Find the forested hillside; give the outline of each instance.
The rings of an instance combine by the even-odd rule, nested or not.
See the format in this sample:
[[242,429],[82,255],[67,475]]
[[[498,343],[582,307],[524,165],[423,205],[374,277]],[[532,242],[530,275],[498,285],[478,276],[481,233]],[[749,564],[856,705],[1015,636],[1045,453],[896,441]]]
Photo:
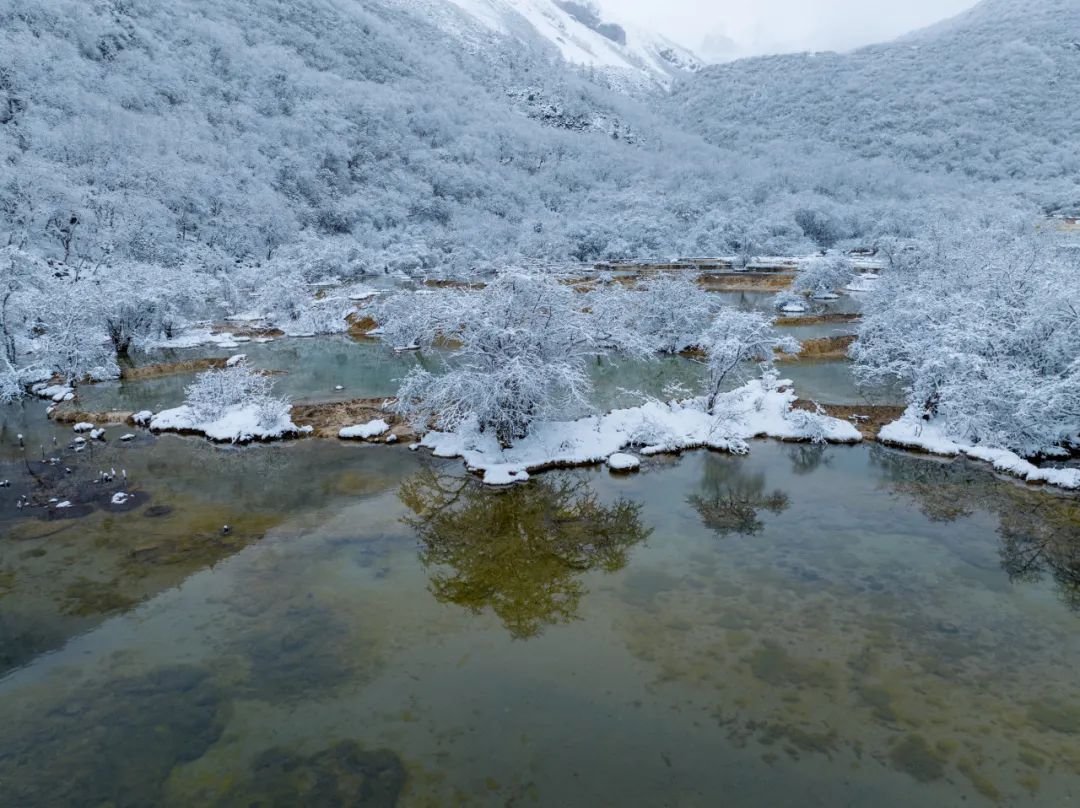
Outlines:
[[865,48],[851,54],[820,53],[757,58],[709,68],[680,86],[670,101],[672,111],[683,114],[688,125],[714,143],[752,152],[785,143],[823,143],[859,159],[889,161],[902,170],[936,174],[957,185],[987,182],[986,194],[1020,194],[1048,211],[1080,204],[1080,3],[1075,0],[986,0],[967,13],[896,42]]
[[519,255],[589,257],[599,249],[590,237],[570,229],[588,207],[628,210],[625,233],[640,233],[626,252],[658,248],[655,220],[662,213],[649,192],[678,187],[683,178],[657,157],[669,149],[703,160],[709,149],[689,139],[667,146],[640,107],[521,47],[470,52],[407,4],[345,0],[247,0],[243,2],[116,0],[99,3],[11,0],[0,5],[1,152],[4,168],[0,204],[5,241],[28,245],[67,262],[74,257],[95,263],[120,256],[175,265],[207,250],[238,258],[265,257],[302,235],[323,239],[347,235],[348,249],[363,267],[456,265]]

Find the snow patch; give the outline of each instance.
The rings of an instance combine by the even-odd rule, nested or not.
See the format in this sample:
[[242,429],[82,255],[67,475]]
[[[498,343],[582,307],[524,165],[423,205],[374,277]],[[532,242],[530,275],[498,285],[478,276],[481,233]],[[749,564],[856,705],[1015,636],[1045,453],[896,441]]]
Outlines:
[[639,453],[646,456],[695,448],[706,448],[743,454],[750,450],[746,440],[757,437],[773,437],[788,440],[818,439],[838,443],[856,443],[862,439],[857,429],[848,422],[791,408],[797,398],[788,381],[759,379],[718,398],[714,414],[707,412],[705,398],[666,403],[654,401],[641,406],[574,421],[535,423],[530,435],[503,450],[493,435],[479,432],[473,421],[455,432],[429,432],[420,442],[438,457],[461,457],[471,471],[482,472],[485,484],[504,485],[528,479],[528,473],[547,469],[603,463],[629,446],[639,447]]
[[38,397],[56,402],[69,401],[74,399],[74,390],[70,385],[64,384],[58,384],[38,383],[31,386],[31,392]]
[[339,438],[344,439],[361,439],[365,440],[379,436],[384,434],[390,430],[389,424],[385,420],[377,419],[364,424],[343,428],[339,432]]
[[[449,0],[452,4],[485,28],[509,36],[520,35],[523,23],[537,36],[556,48],[567,63],[625,75],[636,85],[646,86],[656,83],[667,86],[675,75],[700,69],[702,61],[687,49],[659,35],[625,25],[611,26],[613,32],[617,28],[622,37],[618,39],[608,36],[551,0]],[[438,15],[440,3],[429,2],[428,6]]]
[[640,461],[636,456],[624,453],[615,453],[608,457],[607,462],[608,467],[613,471],[637,471],[640,467]]
[[287,411],[273,424],[263,424],[258,404],[235,406],[225,409],[219,417],[211,421],[199,422],[188,405],[163,411],[153,416],[149,423],[150,430],[160,431],[204,434],[207,438],[219,442],[246,443],[255,440],[271,440],[311,433],[311,426],[299,427],[293,422]]
[[854,292],[869,292],[874,288],[875,282],[881,277],[874,273],[863,273],[865,274],[855,276],[845,287],[845,291]]

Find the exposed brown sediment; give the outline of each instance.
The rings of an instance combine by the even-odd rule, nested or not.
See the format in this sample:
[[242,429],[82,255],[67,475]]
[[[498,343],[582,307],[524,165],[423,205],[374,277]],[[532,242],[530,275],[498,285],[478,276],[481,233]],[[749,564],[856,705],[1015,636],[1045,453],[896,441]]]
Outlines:
[[[704,290],[715,292],[775,292],[790,286],[795,278],[793,273],[785,271],[750,271],[700,272],[698,267],[667,266],[655,267],[636,267],[631,274],[624,274],[608,279],[609,283],[614,283],[631,288],[659,274],[681,272],[691,273],[697,271],[696,281]],[[561,279],[562,282],[573,287],[576,291],[585,292],[597,287],[600,283],[600,278],[575,276]]]
[[844,360],[848,358],[848,350],[856,339],[855,335],[841,335],[802,341],[802,346],[798,354],[782,354],[776,358],[777,362],[786,364],[809,360],[818,361],[827,361]]
[[211,369],[218,369],[226,367],[228,359],[223,358],[202,358],[175,362],[154,364],[137,367],[130,367],[122,368],[120,379],[125,380],[132,380],[156,378],[172,375],[205,371]]
[[353,338],[364,337],[368,337],[372,331],[378,328],[378,323],[369,315],[358,312],[352,312],[345,317],[348,324],[348,332]]
[[[844,405],[822,404],[821,407],[827,415],[850,423],[856,427],[865,440],[877,441],[880,430],[886,425],[900,418],[906,409],[902,406],[884,405]],[[793,404],[793,408],[814,412],[818,405],[811,401],[800,399]]]
[[64,424],[91,423],[97,426],[108,424],[125,424],[134,425],[133,419],[134,413],[130,411],[99,411],[95,412],[64,409],[56,409],[48,416],[56,422]]
[[822,315],[804,316],[784,316],[774,319],[774,325],[780,327],[791,327],[845,323],[853,323],[861,321],[861,315],[854,313],[831,313]]
[[702,273],[697,279],[698,284],[709,291],[748,291],[775,292],[790,287],[794,280],[794,273],[776,270],[762,272],[754,271],[722,273]]
[[341,429],[381,419],[391,426],[390,432],[375,437],[368,442],[383,443],[392,434],[401,442],[415,442],[417,436],[411,425],[389,410],[393,398],[360,398],[341,402],[302,403],[292,405],[291,417],[298,426],[312,426],[312,436],[323,438],[338,438]]
[[[384,442],[391,433],[400,441],[414,442],[417,435],[410,425],[389,409],[394,399],[378,398],[362,398],[347,401],[303,403],[294,404],[290,413],[293,420],[299,427],[312,426],[312,432],[287,435],[283,439],[308,437],[337,438],[340,429],[378,419],[385,420],[391,427],[391,431],[375,438],[370,442]],[[61,424],[92,423],[97,426],[123,424],[134,426],[134,413],[129,411],[102,411],[96,412],[57,409],[50,415],[54,421]],[[206,437],[201,431],[195,430],[165,430],[174,434]]]

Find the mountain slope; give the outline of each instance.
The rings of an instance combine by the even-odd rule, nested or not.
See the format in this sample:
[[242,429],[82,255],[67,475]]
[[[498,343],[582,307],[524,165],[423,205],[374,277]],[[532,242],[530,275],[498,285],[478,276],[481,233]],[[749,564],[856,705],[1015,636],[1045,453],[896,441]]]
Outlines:
[[[463,49],[456,32],[440,27],[417,3],[398,0],[242,0],[224,4],[207,0],[112,0],[101,2],[5,0],[0,9],[0,241],[26,245],[61,260],[109,261],[122,256],[164,264],[262,256],[299,238],[337,239],[360,267],[470,266],[526,256],[540,261],[654,250],[676,233],[677,218],[644,191],[681,185],[681,166],[715,151],[699,140],[671,130],[643,106],[583,76],[539,46],[534,51],[505,36],[490,35],[480,50]],[[599,236],[587,224],[594,216],[608,222]]]
[[750,149],[777,142],[824,143],[864,159],[887,159],[915,171],[954,177],[956,182],[986,181],[1017,190],[1048,208],[1080,200],[1080,126],[1076,125],[1080,101],[1080,0],[987,0],[963,15],[891,43],[865,48],[848,55],[825,53],[757,58],[709,68],[679,87],[672,100],[673,114],[714,143]]

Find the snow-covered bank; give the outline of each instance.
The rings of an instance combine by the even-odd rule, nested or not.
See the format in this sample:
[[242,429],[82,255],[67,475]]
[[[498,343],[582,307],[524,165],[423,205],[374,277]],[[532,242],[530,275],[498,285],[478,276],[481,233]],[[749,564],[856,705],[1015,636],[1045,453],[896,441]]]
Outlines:
[[305,435],[312,431],[311,426],[299,427],[292,420],[287,408],[272,422],[267,422],[257,404],[228,407],[218,418],[208,421],[200,421],[190,406],[186,405],[156,413],[149,421],[149,428],[156,432],[176,432],[186,434],[202,434],[213,441],[222,442],[245,443],[253,441],[265,441]]
[[920,449],[933,454],[948,456],[964,455],[990,463],[997,470],[1020,478],[1032,483],[1043,483],[1069,489],[1080,489],[1080,469],[1070,468],[1066,469],[1040,468],[1009,450],[972,445],[956,441],[948,436],[941,424],[921,419],[914,410],[909,409],[901,418],[883,427],[879,434],[879,440],[883,443],[900,447]]
[[471,471],[483,472],[484,483],[502,485],[528,480],[529,473],[548,469],[601,463],[630,446],[645,456],[694,448],[706,448],[737,453],[749,452],[747,440],[761,436],[790,440],[822,440],[838,443],[857,443],[862,437],[850,423],[823,415],[791,409],[797,397],[788,382],[769,377],[752,382],[719,398],[715,416],[706,411],[704,398],[668,403],[650,402],[641,406],[574,421],[535,423],[531,435],[502,450],[492,433],[480,433],[472,423],[455,432],[429,432],[420,442],[438,457],[461,457]]
[[215,331],[207,326],[193,326],[171,337],[147,340],[143,347],[147,350],[187,349],[210,345],[228,349],[236,348],[245,343],[257,342],[259,343],[272,341],[272,336],[258,337],[238,336],[228,331]]

